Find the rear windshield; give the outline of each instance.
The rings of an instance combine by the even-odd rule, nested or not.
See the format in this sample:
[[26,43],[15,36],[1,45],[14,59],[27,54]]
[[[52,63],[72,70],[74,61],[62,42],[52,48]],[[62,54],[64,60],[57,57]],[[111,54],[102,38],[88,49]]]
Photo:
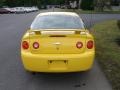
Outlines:
[[31,29],[83,29],[84,27],[84,25],[82,21],[79,17],[75,16],[65,15],[43,15],[45,16],[40,16],[36,17],[32,24],[31,25]]

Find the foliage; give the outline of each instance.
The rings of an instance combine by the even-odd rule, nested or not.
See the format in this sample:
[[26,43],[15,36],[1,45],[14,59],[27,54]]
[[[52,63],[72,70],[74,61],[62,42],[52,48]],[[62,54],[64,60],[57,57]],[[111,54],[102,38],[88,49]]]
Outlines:
[[16,6],[36,6],[40,7],[41,5],[54,4],[62,4],[66,1],[64,0],[0,0],[0,7],[5,6],[15,7]]
[[5,5],[5,0],[0,0],[0,7],[1,7]]
[[105,7],[110,10],[112,10],[111,5],[111,0],[94,0],[94,6],[96,11],[104,11],[104,9]]
[[81,5],[81,9],[86,10],[93,10],[94,8],[93,3],[95,2],[92,0],[82,0],[80,7]]

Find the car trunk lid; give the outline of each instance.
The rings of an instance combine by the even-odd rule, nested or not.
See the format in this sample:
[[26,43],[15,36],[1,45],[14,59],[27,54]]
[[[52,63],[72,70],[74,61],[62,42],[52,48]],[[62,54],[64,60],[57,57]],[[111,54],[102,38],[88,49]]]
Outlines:
[[[30,34],[30,45],[31,53],[38,54],[76,54],[83,53],[85,51],[86,43],[86,37],[85,30],[83,31],[84,30],[78,31],[34,31],[36,30],[32,31],[28,34]],[[76,45],[77,42],[81,42],[83,43],[83,47],[81,48],[77,48]],[[34,42],[38,42],[39,44],[39,48],[37,49],[34,48],[33,45]],[[81,33],[83,34],[80,34]]]

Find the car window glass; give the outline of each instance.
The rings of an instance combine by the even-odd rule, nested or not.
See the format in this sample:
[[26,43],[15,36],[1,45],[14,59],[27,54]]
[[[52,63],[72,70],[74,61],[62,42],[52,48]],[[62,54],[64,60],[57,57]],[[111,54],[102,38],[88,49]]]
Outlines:
[[38,16],[33,22],[31,26],[31,29],[80,29],[84,28],[84,25],[82,21],[79,17],[75,16],[65,15],[47,15],[43,16]]

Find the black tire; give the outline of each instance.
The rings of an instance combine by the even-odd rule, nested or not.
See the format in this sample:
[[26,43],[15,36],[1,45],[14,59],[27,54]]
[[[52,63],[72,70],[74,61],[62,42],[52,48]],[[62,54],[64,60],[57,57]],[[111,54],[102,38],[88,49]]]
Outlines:
[[32,75],[36,75],[36,72],[32,71],[25,70],[27,71],[25,72]]

